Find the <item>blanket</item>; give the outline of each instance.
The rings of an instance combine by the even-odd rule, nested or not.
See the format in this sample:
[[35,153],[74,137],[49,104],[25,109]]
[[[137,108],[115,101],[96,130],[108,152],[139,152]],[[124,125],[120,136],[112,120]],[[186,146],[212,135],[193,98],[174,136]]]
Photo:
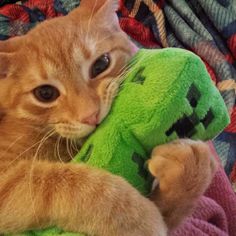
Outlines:
[[[121,27],[139,47],[153,48],[174,47],[184,48],[192,51],[199,55],[205,63],[209,73],[222,95],[231,115],[231,123],[224,132],[214,139],[212,145],[218,154],[224,167],[225,172],[220,168],[215,177],[212,184],[204,196],[199,201],[195,212],[176,230],[171,235],[175,236],[194,235],[198,236],[209,235],[217,235],[221,236],[228,235],[236,236],[236,199],[231,187],[225,174],[226,172],[236,190],[236,108],[235,104],[236,74],[236,4],[235,0],[146,0],[120,0],[120,7],[117,13],[119,17]],[[80,4],[80,0],[0,0],[0,40],[5,40],[9,38],[27,33],[33,27],[37,24],[49,18],[65,15]]]
[[[224,171],[221,165],[217,172],[210,186],[204,196],[200,198],[198,202],[195,210],[192,215],[185,220],[177,229],[170,233],[170,236],[230,236],[236,236],[236,199],[235,194],[230,186],[229,181]],[[212,153],[218,162],[221,162],[216,152],[212,142],[209,142],[209,146],[211,147]]]

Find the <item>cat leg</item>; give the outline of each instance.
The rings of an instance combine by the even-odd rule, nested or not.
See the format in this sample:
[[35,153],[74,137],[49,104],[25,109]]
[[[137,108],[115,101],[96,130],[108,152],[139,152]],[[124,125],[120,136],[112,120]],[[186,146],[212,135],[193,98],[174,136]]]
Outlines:
[[74,232],[83,232],[90,235],[107,236],[162,236],[166,235],[166,228],[160,213],[154,203],[144,197],[124,180],[107,172],[89,167],[81,164],[52,163],[44,161],[20,161],[14,164],[5,162],[2,166],[0,173],[0,233],[9,233],[20,232],[31,229],[43,228],[56,225],[64,230]]
[[192,141],[187,139],[183,139],[156,147],[153,151],[151,159],[148,164],[150,172],[155,176],[158,183],[151,196],[151,198],[159,208],[167,225],[168,229],[172,229],[179,225],[180,222],[193,211],[197,199],[203,194],[209,185],[214,175],[216,168],[216,163],[212,156],[208,146],[204,143],[200,141]]

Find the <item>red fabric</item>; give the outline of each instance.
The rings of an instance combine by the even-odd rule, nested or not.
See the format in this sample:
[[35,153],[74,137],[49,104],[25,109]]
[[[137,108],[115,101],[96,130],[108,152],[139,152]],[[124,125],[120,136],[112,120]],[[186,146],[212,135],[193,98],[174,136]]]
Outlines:
[[28,0],[25,5],[26,6],[30,8],[37,8],[41,10],[47,17],[48,18],[50,18],[58,16],[59,15],[55,12],[54,5],[54,1],[52,0],[48,0],[44,1],[40,0]]
[[27,23],[30,21],[29,16],[21,6],[15,4],[13,5],[8,5],[5,7],[0,8],[0,14],[7,16],[9,16],[12,21],[21,21]]
[[129,32],[129,35],[138,42],[142,44],[145,47],[150,47],[148,48],[156,47],[160,47],[160,46],[155,39],[149,28],[144,26],[144,25],[137,21],[133,18],[130,19],[126,18],[121,18],[120,23],[121,28],[126,32]]
[[202,59],[204,62],[208,72],[211,77],[211,79],[215,82],[213,83],[217,83],[217,79],[214,71],[206,61]]
[[234,107],[231,115],[231,122],[229,126],[227,127],[225,131],[230,132],[236,133],[236,107]]
[[230,178],[233,184],[234,183],[236,187],[236,163],[233,168],[233,170],[230,176]]
[[231,36],[228,41],[229,48],[230,48],[233,55],[236,60],[236,34],[235,34]]

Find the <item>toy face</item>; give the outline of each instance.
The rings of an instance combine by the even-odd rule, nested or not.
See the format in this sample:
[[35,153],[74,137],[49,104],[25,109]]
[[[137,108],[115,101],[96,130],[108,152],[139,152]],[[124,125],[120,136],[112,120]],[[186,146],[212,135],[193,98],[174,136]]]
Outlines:
[[117,99],[113,113],[117,110],[122,121],[127,127],[131,127],[131,131],[134,135],[148,150],[158,144],[164,143],[177,138],[182,138],[189,137],[195,139],[208,139],[212,138],[228,124],[228,114],[222,98],[218,91],[213,84],[203,63],[198,57],[191,53],[184,50],[168,49],[162,50],[141,50],[137,55],[137,60],[133,66],[131,71],[122,85],[120,93]]
[[135,187],[144,194],[149,193],[152,181],[148,172],[145,167],[145,163],[150,156],[152,149],[159,144],[165,143],[171,140],[183,137],[188,137],[202,139],[213,138],[228,122],[228,115],[223,100],[210,79],[204,65],[199,58],[188,52],[178,49],[167,49],[163,50],[142,50],[137,54],[135,63],[131,66],[131,70],[127,75],[122,85],[119,93],[112,107],[111,112],[97,129],[95,133],[89,137],[79,154],[74,160],[85,162],[90,165],[103,168],[115,174],[122,176],[126,179]]
[[[174,133],[176,133],[179,138],[190,137],[191,137],[198,134],[199,130],[198,125],[202,125],[205,131],[214,119],[215,117],[212,107],[211,109],[210,107],[206,114],[206,115],[201,118],[200,118],[196,109],[201,98],[201,91],[199,91],[197,87],[193,83],[190,87],[187,94],[186,98],[189,104],[192,108],[192,114],[189,116],[185,114],[173,124],[170,128],[170,129],[165,132],[168,137],[172,135]],[[207,106],[206,109],[207,111]]]

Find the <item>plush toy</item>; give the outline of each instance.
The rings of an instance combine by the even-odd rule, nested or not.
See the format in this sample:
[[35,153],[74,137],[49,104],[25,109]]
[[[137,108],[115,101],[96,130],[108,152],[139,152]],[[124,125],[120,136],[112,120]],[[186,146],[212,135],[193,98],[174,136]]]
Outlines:
[[125,79],[122,85],[118,96],[107,119],[100,125],[96,131],[87,141],[78,155],[74,159],[75,162],[84,162],[90,165],[103,168],[117,175],[121,175],[126,179],[135,187],[144,194],[149,193],[152,182],[148,172],[145,167],[145,163],[154,147],[178,138],[188,137],[194,139],[208,140],[215,137],[229,122],[228,113],[223,100],[219,92],[214,85],[208,74],[202,61],[194,54],[188,51],[179,49],[164,49],[160,50],[140,50],[134,59],[130,70],[127,74]]
[[[208,140],[215,137],[229,122],[229,117],[223,99],[211,80],[203,63],[197,55],[185,50],[171,48],[173,49],[149,50],[142,49],[138,52],[132,61],[123,82],[120,87],[119,95],[114,102],[110,113],[107,117],[91,136],[87,140],[79,154],[74,158],[74,162],[83,162],[89,165],[103,168],[117,175],[121,175],[143,194],[148,194],[152,184],[152,178],[145,167],[145,163],[154,147],[178,138],[188,137],[194,139]],[[47,235],[59,235],[70,236],[83,234],[77,234],[67,233],[55,228],[47,230],[29,232],[21,235],[36,235],[40,236]]]

